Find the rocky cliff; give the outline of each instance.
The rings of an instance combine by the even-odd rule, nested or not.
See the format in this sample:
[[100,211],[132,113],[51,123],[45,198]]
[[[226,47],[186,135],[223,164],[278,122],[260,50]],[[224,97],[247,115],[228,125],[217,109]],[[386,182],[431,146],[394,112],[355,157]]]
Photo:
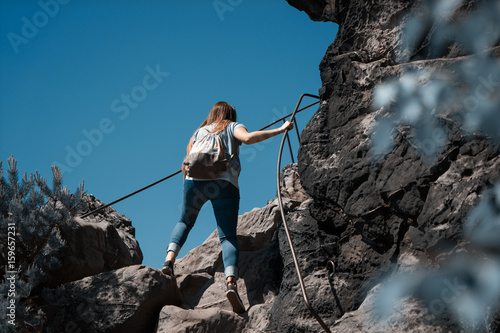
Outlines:
[[[287,0],[293,7],[306,12],[312,20],[336,22],[339,26],[339,32],[333,44],[329,46],[319,67],[322,81],[320,93],[323,102],[302,133],[298,166],[287,166],[282,173],[286,187],[282,189],[289,223],[312,306],[333,332],[457,332],[460,324],[445,313],[434,313],[412,297],[402,298],[400,309],[383,322],[376,320],[376,298],[382,279],[399,270],[413,271],[420,266],[439,268],[455,253],[469,253],[474,251],[463,237],[463,223],[485,189],[500,179],[499,149],[485,134],[466,134],[453,119],[442,117],[439,122],[448,129],[449,134],[441,153],[435,159],[426,159],[414,147],[405,128],[398,130],[394,138],[395,146],[384,156],[375,160],[370,136],[380,111],[373,107],[373,90],[386,78],[399,76],[415,68],[447,68],[477,56],[451,40],[437,55],[429,46],[437,26],[429,24],[414,50],[401,49],[403,27],[424,2],[389,0],[376,1],[318,0]],[[281,226],[277,200],[271,200],[266,207],[255,209],[240,216],[238,231],[241,250],[241,269],[240,292],[248,312],[242,315],[233,314],[224,296],[224,281],[220,246],[215,232],[199,247],[194,249],[176,263],[176,279],[164,276],[158,270],[140,265],[141,255],[129,221],[110,209],[97,217],[80,222],[81,231],[67,236],[73,249],[64,254],[63,261],[71,270],[52,279],[59,287],[45,298],[51,301],[48,316],[52,331],[111,332],[317,332],[322,330],[304,305],[288,245]],[[466,1],[457,11],[462,14],[474,9],[477,1]],[[87,198],[89,208],[97,203],[95,198]],[[326,269],[331,259],[335,264],[335,271]],[[87,249],[77,244],[93,244]]]
[[[500,179],[500,161],[498,144],[493,143],[490,138],[480,133],[464,133],[460,123],[450,117],[441,116],[438,121],[449,133],[441,153],[433,159],[426,159],[412,144],[410,130],[400,127],[394,139],[397,144],[381,159],[375,161],[370,134],[376,119],[381,112],[373,107],[373,94],[375,87],[385,79],[400,76],[410,71],[432,69],[455,71],[463,64],[473,64],[478,55],[451,38],[438,49],[431,47],[433,39],[440,31],[441,20],[423,22],[420,38],[411,49],[403,47],[403,29],[411,22],[411,16],[434,2],[418,1],[305,1],[287,0],[291,5],[306,12],[314,20],[338,22],[339,31],[334,43],[329,47],[320,65],[322,82],[321,99],[328,102],[321,106],[304,130],[299,155],[299,171],[302,184],[314,201],[310,210],[311,218],[317,222],[319,231],[317,240],[322,242],[325,254],[337,263],[334,284],[338,286],[337,295],[340,304],[332,311],[338,319],[344,312],[355,311],[353,317],[366,310],[363,302],[369,302],[372,288],[386,275],[400,267],[417,266],[439,267],[451,254],[473,252],[463,238],[463,226],[468,214],[484,190]],[[348,325],[356,325],[360,331],[368,330],[370,321],[355,319],[350,315],[344,315],[338,324],[342,332],[357,331]],[[478,1],[448,2],[444,4],[460,3],[452,19],[457,21],[478,7]],[[498,56],[499,42],[497,34],[490,48],[484,50]],[[494,83],[500,79],[493,66],[486,74],[494,77]],[[413,326],[418,327],[420,320],[413,316]],[[447,323],[440,326],[453,330]],[[435,328],[441,325],[434,319]],[[491,9],[498,13],[498,6]],[[431,331],[429,327],[422,331]]]

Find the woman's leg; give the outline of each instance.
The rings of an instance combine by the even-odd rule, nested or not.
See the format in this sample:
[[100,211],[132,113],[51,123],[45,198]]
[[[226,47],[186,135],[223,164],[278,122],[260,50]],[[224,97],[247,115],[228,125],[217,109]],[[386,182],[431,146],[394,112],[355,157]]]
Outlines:
[[203,182],[199,182],[191,180],[185,180],[183,191],[183,200],[180,219],[172,231],[170,242],[167,251],[167,260],[174,261],[176,256],[185,242],[190,231],[194,225],[197,217],[201,208],[208,199],[203,190]]
[[223,259],[225,270],[225,275],[228,280],[236,280],[238,277],[238,270],[239,248],[237,241],[237,236],[236,232],[238,219],[239,202],[240,198],[239,193],[239,189],[227,181],[219,180],[213,182],[217,184],[215,195],[211,200],[217,222],[218,232],[222,248]]

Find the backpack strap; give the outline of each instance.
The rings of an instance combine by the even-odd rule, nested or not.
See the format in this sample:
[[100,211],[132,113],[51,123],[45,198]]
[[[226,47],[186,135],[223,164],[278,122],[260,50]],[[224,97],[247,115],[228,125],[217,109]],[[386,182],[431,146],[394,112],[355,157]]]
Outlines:
[[225,159],[226,157],[226,156],[223,145],[222,140],[220,136],[220,132],[216,132],[218,133],[212,133],[216,136],[219,146],[220,151],[221,149],[222,154],[222,158]]

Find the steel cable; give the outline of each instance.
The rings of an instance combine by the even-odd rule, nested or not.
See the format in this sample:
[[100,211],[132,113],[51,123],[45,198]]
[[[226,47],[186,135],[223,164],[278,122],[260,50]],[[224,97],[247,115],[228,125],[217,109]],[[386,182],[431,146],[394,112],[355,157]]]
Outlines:
[[[324,331],[328,333],[332,333],[328,327],[315,311],[309,301],[309,300],[300,268],[296,254],[291,237],[284,210],[283,205],[281,193],[281,179],[280,175],[281,171],[281,159],[285,141],[286,140],[288,131],[286,131],[282,139],[280,147],[278,156],[277,169],[277,193],[279,206],[283,223],[293,259],[296,271],[299,281],[302,293],[306,306],[310,312],[324,330]],[[302,100],[305,96],[319,99],[319,97],[314,95],[308,94],[302,94],[299,99],[294,111],[291,115],[290,122],[293,122],[293,120]]]

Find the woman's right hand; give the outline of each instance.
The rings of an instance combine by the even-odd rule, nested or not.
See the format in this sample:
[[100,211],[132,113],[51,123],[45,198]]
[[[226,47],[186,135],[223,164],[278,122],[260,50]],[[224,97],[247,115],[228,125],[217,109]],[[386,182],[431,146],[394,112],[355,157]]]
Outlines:
[[234,131],[234,135],[239,141],[248,145],[257,143],[265,140],[275,136],[288,130],[293,129],[294,125],[292,122],[286,121],[282,126],[277,129],[265,130],[261,130],[248,133],[245,127],[239,127]]
[[282,133],[288,130],[288,131],[293,129],[294,125],[294,123],[289,121],[287,121],[279,128]]

